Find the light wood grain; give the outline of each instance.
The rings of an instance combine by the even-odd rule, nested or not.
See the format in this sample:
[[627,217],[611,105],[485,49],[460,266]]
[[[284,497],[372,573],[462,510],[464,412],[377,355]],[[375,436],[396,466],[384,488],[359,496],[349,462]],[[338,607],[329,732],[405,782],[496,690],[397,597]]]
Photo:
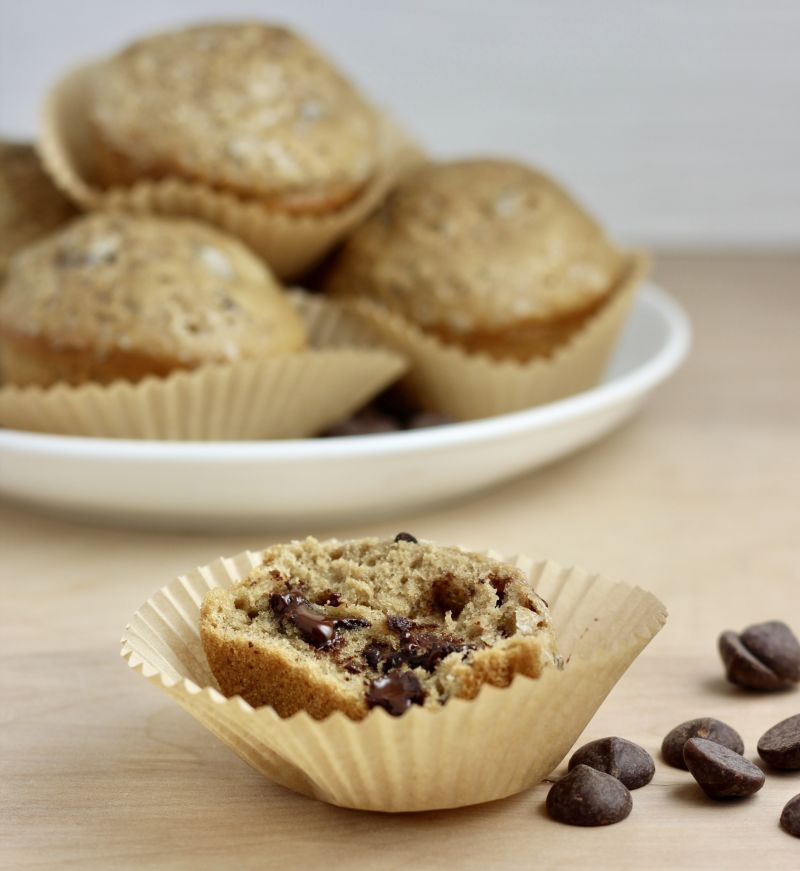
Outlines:
[[[316,868],[794,868],[800,866],[800,842],[779,831],[777,821],[782,804],[800,790],[800,774],[769,774],[765,789],[749,801],[723,805],[705,800],[687,775],[659,764],[653,785],[634,793],[634,812],[627,822],[601,830],[576,830],[553,823],[542,814],[546,785],[505,801],[457,811],[392,817],[339,810],[289,793],[261,778],[152,687],[128,672],[119,659],[117,639],[128,617],[151,592],[175,574],[217,556],[267,544],[273,536],[198,536],[122,531],[82,526],[3,504],[0,508],[3,582],[0,727],[0,861],[5,867]],[[688,365],[627,428],[578,456],[454,507],[369,527],[293,532],[388,533],[404,527],[429,538],[550,556],[560,562],[581,564],[654,590],[672,612],[667,627],[631,669],[586,731],[586,739],[620,733],[656,753],[663,735],[683,718],[717,715],[742,731],[750,756],[761,733],[776,721],[800,710],[800,692],[758,697],[743,696],[722,682],[714,645],[718,630],[780,615],[800,629],[800,451],[800,342],[800,257],[669,256],[659,259],[658,276],[687,306],[696,327],[696,346]]]

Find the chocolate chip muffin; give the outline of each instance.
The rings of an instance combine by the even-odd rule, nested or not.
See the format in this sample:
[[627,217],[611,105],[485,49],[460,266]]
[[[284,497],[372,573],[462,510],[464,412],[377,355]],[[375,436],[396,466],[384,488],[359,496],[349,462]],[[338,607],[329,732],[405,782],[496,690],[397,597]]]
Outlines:
[[0,280],[4,274],[11,256],[26,245],[58,228],[76,214],[75,208],[55,187],[46,175],[32,144],[0,142]]
[[499,359],[527,360],[549,355],[600,310],[623,279],[627,259],[606,237],[599,225],[552,179],[531,167],[505,160],[479,159],[429,164],[406,176],[375,213],[346,240],[322,281],[327,291],[337,298],[371,300],[445,342]]
[[126,186],[141,180],[176,177],[195,181],[260,202],[276,210],[296,214],[325,214],[352,201],[378,170],[384,129],[381,117],[349,81],[311,45],[285,28],[252,22],[207,25],[154,35],[138,41],[96,68],[91,90],[89,112],[100,179],[106,186]]
[[305,343],[305,327],[279,285],[265,266],[238,241],[197,222],[98,212],[73,222],[61,231],[23,250],[11,262],[6,285],[0,295],[0,357],[7,382],[18,385],[97,382],[137,381],[148,375],[164,376],[177,369],[194,369],[204,364],[260,359],[301,349]]
[[403,532],[393,540],[318,541],[312,538],[271,547],[264,552],[262,563],[246,579],[229,588],[213,588],[203,599],[199,630],[209,665],[225,696],[240,695],[253,706],[270,705],[284,718],[302,709],[320,720],[338,709],[353,719],[362,719],[372,707],[381,707],[397,717],[414,705],[435,709],[452,697],[474,699],[483,684],[506,687],[517,673],[536,678],[546,666],[557,663],[554,636],[546,603],[535,594],[522,570],[477,554],[423,542]]

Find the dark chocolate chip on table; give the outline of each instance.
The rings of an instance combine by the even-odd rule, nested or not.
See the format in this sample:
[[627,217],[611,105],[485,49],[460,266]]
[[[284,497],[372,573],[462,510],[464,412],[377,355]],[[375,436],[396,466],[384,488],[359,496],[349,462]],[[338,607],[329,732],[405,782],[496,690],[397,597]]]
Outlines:
[[732,728],[723,722],[712,718],[704,717],[687,721],[677,726],[669,732],[662,742],[662,755],[665,762],[674,767],[686,769],[683,753],[684,746],[689,739],[696,737],[709,740],[726,747],[738,754],[744,754],[744,744],[740,735]]
[[800,682],[800,643],[787,625],[779,620],[751,625],[740,634],[730,631],[723,632],[718,639],[718,647],[729,681],[745,688],[764,691],[780,690]]
[[395,536],[394,541],[396,543],[404,542],[413,543],[418,543],[418,539],[410,533],[406,532],[400,532]]
[[423,705],[425,694],[419,681],[412,672],[395,670],[370,682],[367,692],[367,704],[369,708],[379,706],[385,708],[392,716],[401,716],[412,704]]
[[780,819],[780,825],[787,833],[796,837],[800,838],[800,793],[789,800],[783,809]]
[[632,807],[632,798],[629,791],[619,780],[612,776],[580,763],[564,777],[551,787],[546,800],[546,807],[550,817],[565,824],[588,827],[609,825],[622,821],[630,814]]
[[757,750],[762,759],[774,768],[785,770],[800,770],[800,713],[778,723],[767,731],[758,741]]
[[684,760],[689,771],[706,794],[712,799],[748,797],[761,789],[765,782],[765,775],[760,768],[739,754],[722,745],[706,739],[694,737],[688,740],[683,748]]
[[576,751],[570,759],[568,767],[570,771],[582,764],[610,775],[621,781],[630,791],[649,784],[655,773],[654,761],[648,752],[637,744],[618,737],[608,737],[588,743]]

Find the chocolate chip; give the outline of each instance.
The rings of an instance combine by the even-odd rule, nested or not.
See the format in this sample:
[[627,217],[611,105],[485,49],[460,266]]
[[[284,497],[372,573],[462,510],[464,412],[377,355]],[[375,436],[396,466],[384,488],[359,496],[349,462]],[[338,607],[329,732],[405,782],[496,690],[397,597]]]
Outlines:
[[356,663],[352,661],[349,661],[344,664],[344,668],[348,673],[353,674],[359,674],[362,672],[362,668]]
[[711,718],[698,718],[682,723],[671,730],[663,740],[661,750],[664,761],[677,768],[686,769],[686,765],[683,757],[683,749],[685,744],[689,739],[697,737],[717,743],[739,754],[744,754],[744,744],[740,735],[728,725],[718,720]]
[[688,740],[684,746],[683,753],[686,766],[705,793],[712,799],[746,797],[752,795],[764,786],[765,776],[762,770],[744,757],[722,745],[706,739],[695,737]]
[[618,780],[610,775],[580,763],[574,769],[551,788],[546,799],[547,811],[553,819],[566,824],[585,827],[609,825],[622,821],[630,814],[632,807],[632,798],[627,788]]
[[367,646],[361,654],[371,669],[377,669],[386,651],[380,646],[374,643]]
[[343,602],[339,594],[335,592],[329,592],[326,596],[321,604],[326,604],[333,607],[338,607]]
[[788,626],[779,621],[770,621],[765,623],[752,625],[739,635],[731,631],[722,632],[718,640],[718,647],[729,681],[745,688],[763,691],[779,690],[800,681],[800,644]]
[[275,614],[293,624],[306,642],[317,648],[329,647],[336,637],[336,622],[328,619],[307,602],[304,597],[294,593],[276,594],[270,596],[270,606]]
[[406,617],[398,615],[387,615],[386,621],[389,629],[391,631],[402,634],[408,633],[414,625],[410,619]]
[[336,628],[344,630],[353,630],[361,628],[367,628],[371,626],[371,623],[365,619],[359,618],[335,618],[334,621]]
[[418,539],[410,533],[406,532],[400,532],[395,536],[394,541],[396,543],[403,542],[414,543],[418,543]]
[[370,682],[367,694],[367,704],[370,709],[376,706],[384,707],[392,716],[400,716],[413,704],[423,705],[425,694],[419,681],[413,673],[407,671],[403,672],[395,670]]
[[794,836],[800,838],[800,793],[789,800],[783,809],[780,819],[780,825],[787,833]]
[[631,791],[649,784],[655,774],[655,764],[650,754],[637,744],[618,737],[608,737],[588,743],[575,752],[569,762],[569,771],[582,764],[615,777]]
[[309,606],[304,604],[298,604],[288,617],[306,641],[313,646],[319,648],[330,644],[334,639],[336,635],[337,622],[327,619]]
[[762,759],[774,768],[786,770],[800,770],[800,714],[796,714],[778,723],[767,731],[758,741],[757,750]]
[[750,626],[741,633],[741,639],[746,648],[763,664],[780,677],[790,683],[800,682],[800,643],[790,628],[782,621],[769,621]]

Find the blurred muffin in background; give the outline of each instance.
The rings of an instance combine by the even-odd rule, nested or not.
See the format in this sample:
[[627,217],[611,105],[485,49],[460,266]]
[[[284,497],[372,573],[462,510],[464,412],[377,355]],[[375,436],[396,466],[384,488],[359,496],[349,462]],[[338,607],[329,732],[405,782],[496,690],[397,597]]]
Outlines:
[[556,182],[533,168],[507,160],[474,159],[428,164],[407,175],[383,203],[345,242],[323,277],[324,288],[336,299],[369,299],[443,341],[471,352],[483,352],[494,358],[524,361],[550,355],[602,307],[623,278],[627,257],[608,240],[601,227]]
[[59,232],[21,251],[10,263],[7,282],[0,297],[0,357],[7,382],[18,385],[97,382],[109,383],[118,379],[137,381],[148,375],[163,376],[180,369],[194,369],[202,365],[268,357],[299,350],[306,344],[305,326],[271,272],[243,244],[214,229],[191,221],[126,215],[118,213],[97,213],[78,219]]
[[258,201],[281,213],[321,215],[337,209],[355,199],[379,168],[383,130],[382,118],[348,79],[309,43],[285,28],[256,23],[205,25],[154,35],[138,41],[97,67],[92,82],[89,111],[100,178],[106,186],[127,186],[141,180],[180,177]]
[[0,142],[0,280],[12,255],[29,243],[58,228],[76,214],[76,209],[56,188],[45,173],[32,144]]

